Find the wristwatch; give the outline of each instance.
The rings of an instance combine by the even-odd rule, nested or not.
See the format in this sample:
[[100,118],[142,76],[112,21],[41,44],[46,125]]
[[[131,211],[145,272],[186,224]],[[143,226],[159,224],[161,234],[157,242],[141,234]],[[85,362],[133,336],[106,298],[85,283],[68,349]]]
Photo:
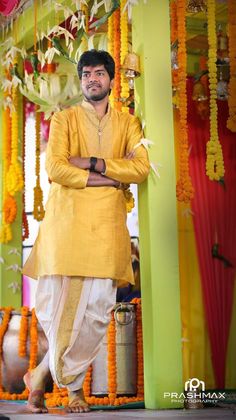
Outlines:
[[95,157],[90,157],[90,170],[91,172],[95,172],[95,167],[97,163],[97,158]]

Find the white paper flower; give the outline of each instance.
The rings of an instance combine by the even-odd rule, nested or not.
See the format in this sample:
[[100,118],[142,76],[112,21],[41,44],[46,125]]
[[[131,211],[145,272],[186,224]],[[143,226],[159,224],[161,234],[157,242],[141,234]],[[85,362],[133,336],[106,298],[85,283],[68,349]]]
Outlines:
[[13,248],[9,250],[8,255],[13,255],[11,254],[16,255],[21,256],[21,255],[17,248]]
[[149,147],[155,143],[151,140],[144,138],[143,138],[134,146],[134,150],[140,146],[142,145],[148,150]]
[[20,287],[19,283],[15,281],[15,282],[10,283],[8,286],[8,288],[12,288],[12,290],[14,294],[18,291],[20,291]]
[[52,63],[53,59],[55,54],[60,55],[60,52],[55,47],[51,47],[50,49],[49,47],[45,53],[45,60],[47,60],[48,64]]
[[68,46],[70,38],[72,40],[74,40],[74,38],[72,34],[67,30],[64,28],[60,26],[56,25],[49,31],[48,36],[52,34],[55,36],[58,35],[56,36],[64,35],[66,43],[66,46]]

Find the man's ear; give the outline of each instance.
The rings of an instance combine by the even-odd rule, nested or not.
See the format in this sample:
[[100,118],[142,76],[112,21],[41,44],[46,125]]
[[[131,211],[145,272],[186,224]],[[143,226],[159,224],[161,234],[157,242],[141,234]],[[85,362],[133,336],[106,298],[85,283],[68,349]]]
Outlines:
[[114,79],[112,79],[110,83],[110,88],[111,90],[114,86]]

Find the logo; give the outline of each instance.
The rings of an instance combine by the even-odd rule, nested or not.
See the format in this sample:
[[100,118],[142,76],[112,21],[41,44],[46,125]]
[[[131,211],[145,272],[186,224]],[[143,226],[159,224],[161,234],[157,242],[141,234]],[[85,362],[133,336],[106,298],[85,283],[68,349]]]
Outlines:
[[185,391],[195,391],[199,390],[200,386],[202,391],[205,391],[205,385],[204,381],[201,381],[197,378],[192,378],[192,379],[185,382],[185,388],[184,386]]
[[174,403],[183,403],[181,404],[188,403],[210,403],[208,402],[215,403],[221,400],[221,401],[226,399],[225,392],[207,392],[205,386],[205,382],[196,378],[191,378],[185,382],[184,387],[184,392],[180,393],[174,392],[164,392],[164,398],[169,398]]

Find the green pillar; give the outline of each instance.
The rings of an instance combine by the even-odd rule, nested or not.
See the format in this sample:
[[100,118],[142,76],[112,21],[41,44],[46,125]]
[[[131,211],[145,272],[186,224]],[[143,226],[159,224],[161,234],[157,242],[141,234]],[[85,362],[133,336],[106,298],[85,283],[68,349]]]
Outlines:
[[150,148],[150,161],[159,164],[160,179],[152,172],[147,183],[141,186],[139,190],[139,211],[142,297],[143,307],[144,361],[145,404],[147,408],[156,409],[182,407],[181,402],[173,402],[168,398],[164,398],[164,392],[170,392],[181,393],[183,389],[182,372],[180,299],[178,249],[176,201],[175,184],[176,186],[175,171],[174,142],[171,83],[170,40],[169,7],[169,0],[149,0],[145,5],[143,1],[133,8],[133,51],[139,55],[141,60],[141,77],[135,81],[136,87],[136,99],[138,103],[138,113],[146,122],[145,134],[146,138],[153,140],[156,144]]

